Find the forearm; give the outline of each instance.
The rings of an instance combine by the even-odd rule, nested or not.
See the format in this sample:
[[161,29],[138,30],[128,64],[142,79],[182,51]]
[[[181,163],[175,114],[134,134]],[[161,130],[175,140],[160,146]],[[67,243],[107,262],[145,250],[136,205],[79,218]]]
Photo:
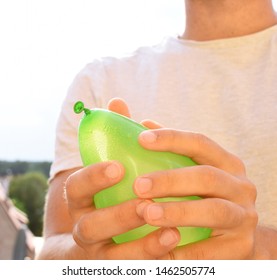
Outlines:
[[256,244],[255,248],[254,259],[268,259],[266,260],[273,259],[277,259],[277,230],[272,228],[262,226],[258,226],[256,233],[256,238],[255,242]]
[[41,250],[36,258],[36,259],[43,260],[69,260],[86,259],[86,255],[83,249],[77,245],[73,239],[71,234],[60,234],[58,235],[50,236],[45,239],[45,242]]

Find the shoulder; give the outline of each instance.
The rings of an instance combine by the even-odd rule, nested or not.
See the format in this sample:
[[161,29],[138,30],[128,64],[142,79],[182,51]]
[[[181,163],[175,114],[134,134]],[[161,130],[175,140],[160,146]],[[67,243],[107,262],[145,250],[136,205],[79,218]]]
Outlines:
[[139,47],[133,51],[119,55],[101,57],[96,59],[89,63],[81,70],[80,75],[87,76],[85,75],[90,75],[96,71],[100,72],[104,72],[108,70],[128,67],[129,66],[138,66],[150,62],[154,60],[158,60],[168,55],[177,51],[178,41],[176,36],[176,40],[173,36],[168,36],[161,41],[156,44],[152,45],[147,45]]

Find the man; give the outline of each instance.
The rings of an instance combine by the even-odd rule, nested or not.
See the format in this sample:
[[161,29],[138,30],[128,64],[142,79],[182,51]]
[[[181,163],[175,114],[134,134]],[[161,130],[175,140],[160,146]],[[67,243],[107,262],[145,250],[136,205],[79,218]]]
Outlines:
[[[150,48],[141,48],[131,56],[120,58],[108,58],[92,62],[78,75],[73,83],[63,106],[58,126],[56,157],[52,167],[49,192],[46,207],[44,236],[45,244],[39,258],[56,259],[277,259],[277,221],[273,211],[277,204],[276,180],[277,168],[276,144],[277,134],[276,104],[277,72],[277,17],[270,0],[228,0],[222,1],[186,0],[186,28],[181,38],[169,38],[160,45]],[[153,121],[144,121],[143,124],[153,129],[140,135],[139,143],[147,149],[173,152],[189,156],[200,164],[194,167],[163,171],[145,175],[136,179],[133,186],[138,198],[110,208],[96,210],[91,200],[96,193],[119,182],[124,177],[124,168],[120,162],[106,162],[82,168],[77,141],[77,129],[80,118],[73,115],[72,107],[77,100],[83,100],[87,107],[105,107],[109,100],[109,109],[130,117],[128,106],[120,99],[113,99],[118,96],[125,100],[130,107],[133,119],[138,120],[148,117],[173,129],[159,129],[160,125]],[[184,246],[177,247],[180,237],[177,226],[193,226],[210,227],[213,233],[209,239]],[[146,223],[158,226],[158,230],[138,240],[116,245],[111,238]],[[151,200],[156,197],[182,196],[197,195],[204,197],[200,201],[172,203],[155,203]]]

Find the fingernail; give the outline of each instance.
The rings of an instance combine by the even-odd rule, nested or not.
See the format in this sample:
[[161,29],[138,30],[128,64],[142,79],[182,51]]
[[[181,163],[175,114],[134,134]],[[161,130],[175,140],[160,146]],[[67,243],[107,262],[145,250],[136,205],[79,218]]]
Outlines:
[[139,196],[139,194],[144,194],[148,192],[152,189],[152,181],[151,179],[142,177],[143,178],[138,178],[136,179],[134,187],[136,192]]
[[174,230],[170,229],[165,229],[161,234],[160,238],[159,239],[160,244],[164,246],[169,246],[175,244],[179,241],[179,237]]
[[107,166],[105,170],[105,174],[108,178],[113,179],[115,179],[120,176],[121,171],[120,166],[116,163],[111,163],[111,164]]
[[150,131],[145,131],[141,133],[140,136],[141,140],[144,142],[149,143],[153,143],[155,142],[157,138],[156,134]]
[[164,214],[164,209],[160,206],[156,204],[153,204],[149,206],[147,210],[147,217],[152,220],[157,220],[163,218]]

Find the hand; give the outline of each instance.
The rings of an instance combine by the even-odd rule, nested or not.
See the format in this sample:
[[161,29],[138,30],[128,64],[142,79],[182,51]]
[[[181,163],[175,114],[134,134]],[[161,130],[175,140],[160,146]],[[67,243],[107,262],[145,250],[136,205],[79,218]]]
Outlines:
[[[257,224],[257,214],[255,210],[256,188],[247,178],[244,165],[240,160],[206,137],[195,133],[165,129],[159,129],[141,133],[139,140],[142,146],[148,149],[160,151],[168,151],[188,156],[201,165],[172,170],[160,171],[137,178],[134,185],[135,194],[145,201],[137,205],[137,213],[149,224],[161,227],[193,226],[208,227],[213,229],[211,238],[206,240],[174,249],[169,255],[174,259],[248,259],[253,257],[255,249],[255,232]],[[205,198],[201,200],[178,202],[155,203],[150,200],[158,197],[181,196],[189,196],[196,195]]]
[[[90,259],[146,259],[169,258],[169,253],[178,243],[180,239],[178,231],[174,228],[162,228],[139,240],[118,245],[113,242],[111,238],[116,235],[123,233],[140,226],[145,223],[144,219],[137,214],[136,208],[143,201],[139,199],[131,200],[116,206],[100,209],[96,209],[93,203],[93,197],[96,193],[117,183],[124,177],[124,167],[118,162],[112,161],[92,165],[82,169],[72,174],[67,180],[65,184],[65,191],[69,213],[72,219],[73,227],[73,237],[76,243],[85,253],[85,258]],[[110,102],[109,109],[117,112],[126,116],[130,116],[127,106],[120,99],[115,99]],[[159,125],[146,120],[144,123],[153,128]]]

